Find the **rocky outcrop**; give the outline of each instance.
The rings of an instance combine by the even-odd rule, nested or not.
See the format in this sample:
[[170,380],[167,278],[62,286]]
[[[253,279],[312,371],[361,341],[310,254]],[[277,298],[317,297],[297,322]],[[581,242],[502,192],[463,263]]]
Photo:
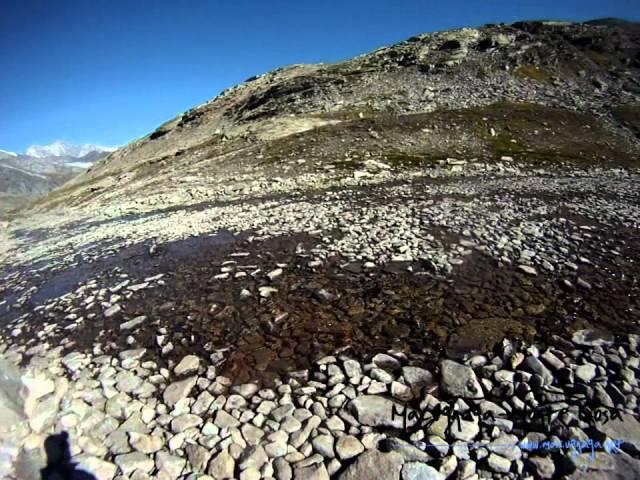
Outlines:
[[[295,65],[254,77],[235,87],[167,122],[150,135],[112,153],[39,207],[50,208],[62,203],[80,205],[87,199],[107,204],[127,193],[148,188],[149,193],[157,192],[159,185],[167,191],[172,177],[198,163],[215,165],[217,177],[223,164],[231,177],[266,167],[259,157],[269,151],[274,142],[341,122],[383,116],[476,108],[500,102],[526,102],[589,113],[595,112],[609,121],[619,135],[631,136],[627,113],[622,119],[619,106],[637,103],[640,41],[637,27],[633,24],[602,26],[572,23],[523,22],[510,25],[492,25],[419,35],[397,44],[337,64]],[[388,149],[403,150],[406,144],[387,141]],[[224,160],[236,152],[244,161],[228,163]],[[373,150],[380,149],[379,142],[372,142]],[[476,129],[469,129],[466,134],[475,136]],[[200,178],[205,184],[212,180]],[[298,168],[307,171],[307,165]]]

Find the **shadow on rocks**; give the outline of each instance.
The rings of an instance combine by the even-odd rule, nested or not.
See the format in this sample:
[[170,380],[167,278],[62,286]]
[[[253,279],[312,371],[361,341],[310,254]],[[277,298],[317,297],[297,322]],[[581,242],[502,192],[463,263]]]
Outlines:
[[65,431],[60,433],[51,435],[45,440],[44,446],[47,457],[47,464],[45,468],[41,470],[41,480],[97,480],[93,475],[83,470],[77,469],[77,465],[71,461],[71,454],[69,444],[69,434]]

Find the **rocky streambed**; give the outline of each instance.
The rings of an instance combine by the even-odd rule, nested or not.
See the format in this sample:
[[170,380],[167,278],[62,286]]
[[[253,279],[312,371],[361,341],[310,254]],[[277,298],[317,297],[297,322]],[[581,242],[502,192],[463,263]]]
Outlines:
[[615,478],[638,477],[637,425],[640,249],[637,170],[528,169],[515,166],[486,170],[465,163],[443,175],[390,174],[330,185],[326,189],[168,209],[136,218],[111,217],[63,222],[45,217],[12,225],[13,256],[6,256],[0,275],[0,327],[5,365],[1,470],[9,478],[37,478],[46,463],[45,439],[66,431],[72,460],[98,478],[424,478]]
[[[292,371],[266,388],[257,383],[234,384],[232,378],[220,375],[212,360],[188,354],[169,369],[146,359],[146,349],[123,350],[116,356],[73,353],[60,357],[61,346],[33,354],[30,370],[20,380],[29,389],[24,398],[25,419],[16,413],[10,427],[5,422],[4,473],[9,476],[13,465],[19,473],[41,463],[40,440],[51,430],[68,433],[74,462],[99,478],[324,478],[440,478],[560,478],[583,478],[591,472],[623,474],[630,479],[640,472],[637,457],[637,403],[638,335],[602,336],[581,329],[562,348],[540,348],[522,343],[502,342],[499,354],[475,355],[465,363],[443,358],[434,369],[426,369],[416,358],[397,351],[378,353],[363,363],[344,353],[323,357],[305,370]],[[17,454],[12,466],[10,454]]]

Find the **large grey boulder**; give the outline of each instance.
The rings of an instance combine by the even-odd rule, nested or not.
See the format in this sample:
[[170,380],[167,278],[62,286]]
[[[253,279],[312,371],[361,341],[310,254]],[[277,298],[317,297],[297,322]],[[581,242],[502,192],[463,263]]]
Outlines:
[[402,368],[402,374],[406,382],[411,388],[415,396],[420,394],[423,388],[433,385],[434,381],[432,373],[428,370],[413,366],[406,366]]
[[[11,461],[7,462],[6,468],[0,469],[4,475],[0,478],[17,478],[23,480],[41,480],[40,470],[47,465],[47,459],[43,448],[21,448],[11,466]],[[10,448],[9,445],[3,444],[4,448]]]
[[440,364],[440,369],[441,379],[440,386],[443,392],[450,396],[466,398],[485,398],[482,389],[472,368],[468,366],[460,364],[451,360],[445,359]]
[[640,438],[640,423],[635,416],[625,413],[620,413],[621,419],[616,418],[607,422],[596,425],[597,430],[612,440],[628,440],[621,444],[620,448],[628,453],[635,454],[640,453],[640,447],[634,440]]
[[609,454],[605,452],[595,452],[595,458],[591,459],[591,451],[577,456],[577,458],[569,457],[576,467],[576,471],[568,477],[571,480],[623,480],[640,478],[640,461],[624,453],[614,454]]
[[329,475],[325,466],[323,463],[319,463],[302,468],[294,469],[294,480],[329,480]]
[[354,417],[360,424],[373,427],[389,427],[399,429],[404,428],[405,416],[406,418],[407,427],[413,426],[417,421],[417,414],[415,410],[381,396],[373,395],[364,395],[351,400],[346,407],[346,411]]

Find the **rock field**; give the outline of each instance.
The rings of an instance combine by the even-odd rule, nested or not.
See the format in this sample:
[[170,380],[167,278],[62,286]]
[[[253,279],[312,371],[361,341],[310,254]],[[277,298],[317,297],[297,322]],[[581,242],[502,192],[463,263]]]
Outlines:
[[[622,469],[640,473],[635,444],[640,353],[638,349],[638,221],[638,171],[630,169],[536,169],[506,161],[491,169],[465,162],[426,174],[384,171],[302,194],[267,195],[250,202],[222,201],[134,218],[120,217],[58,223],[49,215],[50,230],[12,223],[12,239],[22,247],[6,258],[2,278],[3,351],[7,362],[24,367],[11,378],[24,385],[14,399],[8,397],[2,457],[3,477],[43,463],[41,443],[49,433],[68,431],[73,460],[100,479],[127,478],[405,478],[582,478]],[[571,441],[601,441],[593,460],[590,448],[531,448],[531,443]]]
[[16,479],[61,478],[132,479],[418,480],[640,478],[639,380],[640,376],[640,122],[640,30],[637,25],[522,22],[422,35],[339,64],[292,66],[250,79],[111,154],[59,190],[0,222],[0,478]]

